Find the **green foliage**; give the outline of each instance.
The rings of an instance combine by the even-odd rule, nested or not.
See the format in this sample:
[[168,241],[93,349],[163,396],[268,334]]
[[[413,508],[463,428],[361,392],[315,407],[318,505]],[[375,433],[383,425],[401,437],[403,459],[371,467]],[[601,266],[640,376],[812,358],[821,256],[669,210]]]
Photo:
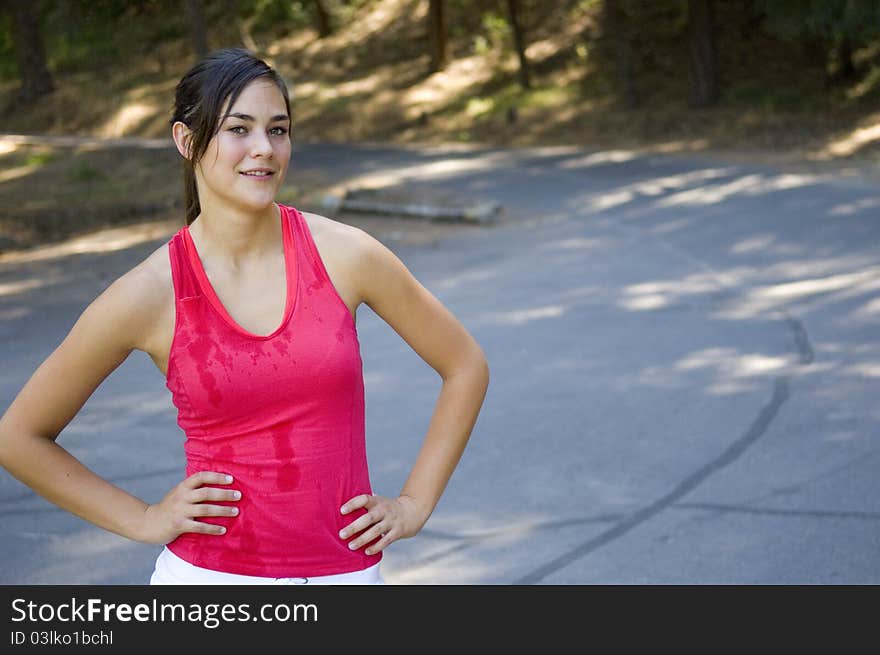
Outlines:
[[73,0],[69,2],[53,3],[43,15],[43,32],[49,67],[53,72],[102,70],[130,57],[148,53],[155,44],[183,37],[187,32],[186,14],[178,4],[167,0],[142,0],[138,2],[124,2],[120,0]]
[[312,24],[312,10],[311,3],[307,0],[252,0],[241,3],[239,9],[248,19],[251,29],[256,32],[276,35],[288,32],[293,29]]
[[12,17],[5,11],[0,13],[0,79],[4,80],[15,79],[18,75],[18,71],[13,36]]
[[68,172],[68,177],[70,181],[87,183],[88,182],[94,182],[105,178],[106,174],[101,170],[92,166],[87,163],[78,163],[71,168]]
[[25,165],[32,166],[41,166],[57,159],[57,155],[51,152],[34,152],[28,154],[25,159]]
[[812,38],[834,41],[847,37],[857,44],[862,44],[880,35],[880,0],[754,0],[755,8],[763,17],[763,24],[767,31],[784,39],[793,40]]
[[483,56],[488,54],[492,51],[499,51],[504,49],[509,41],[508,35],[510,30],[509,25],[505,17],[492,11],[487,11],[481,15],[481,30],[474,38],[474,53]]
[[725,90],[724,97],[726,104],[760,111],[768,114],[789,113],[807,113],[815,111],[820,108],[820,99],[816,92],[807,85],[801,85],[794,83],[788,86],[769,86],[759,80],[736,83]]

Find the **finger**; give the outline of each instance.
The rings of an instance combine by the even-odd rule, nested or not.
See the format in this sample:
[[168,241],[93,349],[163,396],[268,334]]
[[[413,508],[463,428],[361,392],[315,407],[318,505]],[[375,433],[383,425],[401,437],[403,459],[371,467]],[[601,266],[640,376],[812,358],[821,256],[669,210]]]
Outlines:
[[190,498],[191,502],[196,503],[207,501],[228,501],[232,502],[240,500],[241,494],[238,490],[220,489],[212,487],[200,487],[190,492]]
[[222,526],[195,520],[186,521],[184,532],[190,532],[211,535],[220,535],[225,534],[226,528]]
[[197,517],[214,516],[222,516],[226,517],[231,516],[237,516],[239,512],[239,508],[220,505],[214,505],[201,503],[192,506],[191,516]]
[[345,515],[356,509],[362,508],[375,503],[372,496],[368,494],[362,494],[351,499],[342,505],[340,509],[341,514]]
[[365,554],[372,555],[382,551],[395,540],[390,529],[388,531],[380,535],[380,539],[365,549]]
[[216,472],[200,471],[188,477],[184,482],[187,487],[194,489],[207,484],[230,484],[233,480],[232,476]]
[[371,527],[349,543],[349,548],[355,550],[369,544],[382,536],[387,530],[389,528],[382,523],[376,523]]
[[367,529],[372,525],[382,520],[382,517],[375,516],[372,512],[367,512],[349,524],[340,531],[340,536],[344,539],[348,538]]

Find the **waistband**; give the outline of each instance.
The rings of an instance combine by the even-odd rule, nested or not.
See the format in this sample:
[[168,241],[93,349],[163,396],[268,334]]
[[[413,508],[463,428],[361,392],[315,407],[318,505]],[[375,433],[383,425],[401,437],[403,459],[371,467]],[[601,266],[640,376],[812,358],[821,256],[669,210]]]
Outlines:
[[301,584],[334,585],[378,585],[385,584],[380,572],[378,563],[363,570],[339,574],[310,577],[284,578],[275,578],[243,575],[216,571],[196,566],[177,556],[166,547],[159,555],[150,581],[150,585],[264,585],[268,584],[281,585]]

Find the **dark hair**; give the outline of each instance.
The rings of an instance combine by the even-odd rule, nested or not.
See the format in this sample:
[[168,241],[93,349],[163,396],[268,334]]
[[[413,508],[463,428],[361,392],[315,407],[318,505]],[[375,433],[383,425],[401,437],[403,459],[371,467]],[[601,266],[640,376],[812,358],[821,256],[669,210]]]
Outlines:
[[[277,72],[251,52],[242,48],[228,48],[214,51],[193,66],[180,80],[175,91],[175,103],[170,124],[180,121],[191,130],[189,158],[184,158],[184,193],[186,224],[190,225],[201,212],[194,168],[204,155],[211,140],[217,133],[241,92],[252,81],[259,78],[265,78],[276,84],[284,98],[288,115],[290,117],[290,102],[287,87]],[[225,115],[221,117],[220,113],[227,99],[228,103]]]

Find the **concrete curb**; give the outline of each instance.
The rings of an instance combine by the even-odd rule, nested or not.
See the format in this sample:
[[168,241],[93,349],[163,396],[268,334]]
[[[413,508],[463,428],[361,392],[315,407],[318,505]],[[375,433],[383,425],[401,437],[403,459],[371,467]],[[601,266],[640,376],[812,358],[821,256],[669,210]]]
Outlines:
[[483,203],[460,207],[414,203],[405,203],[385,202],[354,197],[352,192],[347,192],[343,195],[333,194],[325,194],[322,200],[322,208],[329,212],[356,212],[382,214],[404,217],[411,217],[442,221],[455,221],[484,224],[498,221],[503,207],[495,203]]

